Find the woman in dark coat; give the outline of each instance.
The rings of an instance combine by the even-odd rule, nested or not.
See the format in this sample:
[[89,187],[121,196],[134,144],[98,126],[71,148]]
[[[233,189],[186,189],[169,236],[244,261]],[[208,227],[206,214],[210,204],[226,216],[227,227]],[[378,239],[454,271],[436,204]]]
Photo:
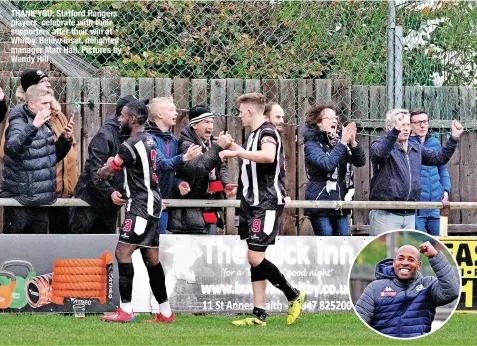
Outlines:
[[[365,154],[362,148],[356,141],[356,124],[352,122],[342,129],[341,139],[337,134],[338,122],[337,110],[332,106],[314,106],[306,113],[306,124],[302,132],[304,139],[305,162],[308,180],[305,196],[305,200],[335,200],[340,201],[351,200],[354,193],[352,178],[352,166],[360,167],[365,165]],[[349,235],[349,224],[348,217],[350,209],[305,209],[305,215],[309,216],[315,235],[324,236],[336,235],[345,236]]]

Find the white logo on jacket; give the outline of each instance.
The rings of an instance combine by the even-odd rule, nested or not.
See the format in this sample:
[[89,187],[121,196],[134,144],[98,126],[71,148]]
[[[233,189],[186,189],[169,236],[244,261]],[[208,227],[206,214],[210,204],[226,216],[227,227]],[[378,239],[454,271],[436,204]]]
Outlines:
[[424,286],[421,284],[420,284],[416,287],[415,291],[416,289],[416,292],[418,292],[424,289]]

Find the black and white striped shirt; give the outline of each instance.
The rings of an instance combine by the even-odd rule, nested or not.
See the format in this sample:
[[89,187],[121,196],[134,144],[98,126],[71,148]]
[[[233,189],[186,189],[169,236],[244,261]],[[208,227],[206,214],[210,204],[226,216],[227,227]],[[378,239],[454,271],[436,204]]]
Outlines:
[[160,217],[162,204],[158,184],[158,180],[155,173],[156,159],[156,146],[152,137],[148,134],[141,132],[122,143],[118,153],[113,162],[113,167],[123,168],[125,179],[125,187],[127,200],[126,205],[126,211],[146,219],[153,217],[157,218]]
[[267,142],[275,143],[277,148],[274,162],[269,164],[259,163],[244,159],[241,166],[240,173],[239,187],[242,193],[242,200],[252,206],[260,207],[268,210],[275,209],[280,205],[284,204],[285,189],[284,180],[285,182],[284,153],[281,138],[278,132],[270,122],[265,122],[257,129],[250,134],[247,140],[245,147],[246,151],[260,151],[263,144]]

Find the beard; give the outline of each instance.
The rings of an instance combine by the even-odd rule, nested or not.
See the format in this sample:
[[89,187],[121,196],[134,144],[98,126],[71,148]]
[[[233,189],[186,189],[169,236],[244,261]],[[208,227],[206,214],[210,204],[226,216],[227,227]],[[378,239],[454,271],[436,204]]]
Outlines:
[[120,135],[123,136],[129,136],[131,134],[132,130],[132,128],[126,125],[120,127]]

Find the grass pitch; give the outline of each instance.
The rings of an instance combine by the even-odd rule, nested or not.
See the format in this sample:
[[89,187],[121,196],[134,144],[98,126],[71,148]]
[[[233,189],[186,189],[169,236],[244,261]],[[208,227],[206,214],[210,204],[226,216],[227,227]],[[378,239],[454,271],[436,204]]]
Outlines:
[[440,329],[429,336],[411,341],[399,341],[380,336],[369,329],[353,314],[347,313],[337,314],[305,314],[293,325],[287,326],[285,315],[272,316],[268,318],[266,327],[235,327],[230,324],[238,316],[229,316],[207,315],[203,316],[183,315],[176,315],[177,322],[169,325],[143,324],[141,320],[150,319],[150,315],[136,315],[136,323],[120,324],[101,322],[98,315],[88,316],[83,320],[77,320],[71,315],[0,315],[0,344],[40,344],[44,345],[71,344],[79,345],[92,344],[98,345],[123,344],[146,345],[144,344],[189,345],[305,345],[410,345],[477,345],[477,315],[465,314],[456,314]]

